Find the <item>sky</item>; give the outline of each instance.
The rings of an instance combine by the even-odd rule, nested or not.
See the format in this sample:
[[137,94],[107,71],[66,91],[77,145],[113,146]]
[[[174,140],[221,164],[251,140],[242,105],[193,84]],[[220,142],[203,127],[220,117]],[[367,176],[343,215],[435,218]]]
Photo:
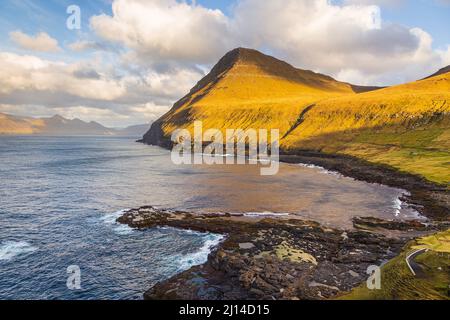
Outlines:
[[[299,68],[325,73],[339,80],[364,85],[394,85],[422,78],[450,64],[450,0],[202,0],[192,1],[170,0],[5,0],[0,3],[0,112],[17,115],[41,117],[59,114],[65,117],[99,122],[107,126],[118,127],[149,122],[159,117],[194,86],[225,53],[236,47],[250,47],[275,56]],[[77,5],[80,9],[80,29],[69,29],[66,23],[68,18],[67,7]]]

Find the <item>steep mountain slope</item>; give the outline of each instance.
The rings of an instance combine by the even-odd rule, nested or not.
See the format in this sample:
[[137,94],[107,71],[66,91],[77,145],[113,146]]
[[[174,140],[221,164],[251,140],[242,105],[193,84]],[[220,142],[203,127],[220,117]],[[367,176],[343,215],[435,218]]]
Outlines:
[[446,183],[450,182],[450,73],[443,73],[427,79],[353,96],[341,97],[319,102],[304,116],[302,124],[281,142],[284,149],[294,151],[300,149],[317,150],[330,153],[341,153],[359,157],[375,162],[388,164],[402,170],[422,175],[433,181]]
[[227,53],[211,71],[208,75],[204,78],[191,90],[189,94],[176,103],[172,109],[155,123],[152,128],[144,137],[144,142],[159,145],[167,145],[171,134],[176,128],[183,128],[192,129],[194,121],[199,120],[203,121],[203,128],[232,129],[262,128],[269,129],[275,128],[280,130],[281,135],[286,134],[297,120],[299,114],[313,103],[330,98],[375,89],[355,86],[337,81],[330,77],[309,71],[297,69],[284,62],[251,49],[238,48]]
[[15,135],[32,134],[40,130],[44,126],[44,122],[40,119],[36,119],[23,117],[18,117],[1,113],[0,114],[0,135]]
[[450,64],[449,66],[442,68],[435,73],[423,79],[426,79],[436,76],[444,74],[450,72]]
[[114,130],[109,129],[94,121],[89,122],[85,122],[79,119],[69,120],[57,115],[50,118],[46,118],[42,119],[45,125],[43,129],[38,134],[55,135],[113,135],[115,134]]
[[281,145],[283,151],[297,153],[307,149],[330,153],[341,153],[392,166],[404,171],[421,175],[432,181],[446,183],[450,182],[450,144],[450,104],[450,75],[445,67],[434,75],[423,80],[388,88],[360,87],[337,81],[327,76],[294,68],[286,63],[253,50],[238,48],[226,54],[205,78],[201,81],[165,115],[158,120],[144,137],[143,142],[169,147],[171,134],[175,129],[184,128],[192,130],[194,121],[202,120],[204,129],[213,128],[222,129],[245,129],[249,128],[280,129]]

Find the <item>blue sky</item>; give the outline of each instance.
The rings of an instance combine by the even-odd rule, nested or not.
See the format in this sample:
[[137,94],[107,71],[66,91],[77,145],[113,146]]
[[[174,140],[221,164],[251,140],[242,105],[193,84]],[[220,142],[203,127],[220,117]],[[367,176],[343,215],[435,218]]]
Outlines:
[[[112,14],[112,0],[0,0],[0,68],[4,68],[0,81],[0,112],[22,115],[47,116],[57,113],[67,116],[99,121],[112,126],[122,126],[150,121],[164,113],[174,102],[188,91],[223,54],[237,46],[252,47],[276,56],[298,67],[328,74],[339,80],[368,85],[393,85],[421,78],[450,63],[450,0],[199,0],[195,1],[169,0],[114,0],[118,5],[118,16]],[[74,4],[81,8],[82,30],[71,31],[66,28],[67,7]]]
[[[59,41],[63,45],[72,42],[81,37],[86,36],[90,33],[89,26],[89,17],[103,13],[111,15],[111,5],[109,1],[103,0],[96,1],[48,0],[6,0],[0,2],[0,32],[3,39],[8,39],[0,44],[2,49],[16,50],[8,35],[11,31],[20,30],[28,34],[35,34],[39,32],[46,32]],[[73,4],[79,5],[82,10],[82,29],[78,32],[73,32],[65,27],[67,17],[66,10],[68,6]]]
[[445,47],[450,41],[450,4],[444,4],[437,1],[423,0],[413,0],[400,6],[388,7],[383,7],[383,16],[386,21],[403,24],[410,27],[414,26],[422,28],[431,34],[434,40],[434,48]]
[[[79,35],[63,27],[67,16],[64,11],[70,4],[78,4],[82,9],[82,32],[89,33],[89,17],[103,13],[111,15],[111,0],[86,0],[82,1],[66,0],[5,0],[0,2],[0,32],[3,39],[8,39],[8,32],[19,29],[27,33],[35,33],[39,31],[48,32],[62,43],[67,43],[78,37]],[[450,2],[444,5],[444,2],[428,0],[406,0],[398,5],[382,5],[382,17],[387,22],[398,23],[410,27],[419,27],[430,33],[433,37],[435,48],[442,48],[450,43]],[[219,9],[229,16],[237,0],[197,0],[196,4],[213,9]],[[3,43],[3,47],[11,45],[7,40],[7,44]],[[342,3],[342,0],[336,0],[335,3]]]

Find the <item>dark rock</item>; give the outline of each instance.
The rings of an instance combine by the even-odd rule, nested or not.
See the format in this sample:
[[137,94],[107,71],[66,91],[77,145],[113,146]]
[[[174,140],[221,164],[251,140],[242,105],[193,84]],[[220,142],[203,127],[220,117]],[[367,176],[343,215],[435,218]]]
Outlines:
[[353,217],[353,224],[355,228],[368,230],[380,228],[381,229],[393,230],[408,231],[412,230],[421,231],[429,230],[430,228],[425,224],[417,220],[406,221],[386,220],[381,219],[373,217]]
[[[324,228],[314,222],[298,220],[268,219],[241,222],[222,214],[199,215],[191,213],[162,210],[151,207],[144,207],[126,212],[118,221],[136,228],[149,228],[157,226],[167,226],[204,232],[224,233],[228,237],[209,256],[206,264],[194,267],[165,281],[158,283],[144,295],[145,299],[249,299],[324,299],[333,297],[358,285],[364,279],[355,277],[355,273],[364,275],[369,264],[378,264],[395,256],[408,239],[392,239],[380,234],[358,230],[346,230],[346,237],[342,237],[343,230]],[[243,250],[239,244],[252,243],[254,247]]]

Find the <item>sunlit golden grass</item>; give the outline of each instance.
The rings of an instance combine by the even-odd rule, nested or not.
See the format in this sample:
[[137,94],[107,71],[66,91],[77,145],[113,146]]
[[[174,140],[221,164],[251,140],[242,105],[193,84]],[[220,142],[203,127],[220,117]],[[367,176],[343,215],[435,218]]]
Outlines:
[[450,180],[450,103],[450,74],[446,74],[437,77],[404,85],[356,95],[336,98],[318,102],[314,108],[306,115],[303,123],[298,128],[282,141],[282,146],[288,149],[310,149],[333,153],[342,153],[362,158],[373,162],[387,164],[403,171],[420,175],[428,179],[439,183],[448,184]]
[[425,249],[440,253],[450,253],[450,230],[446,230],[448,231],[438,233],[430,236],[420,238],[416,241],[417,245],[413,246],[414,249]]
[[[268,74],[255,65],[242,63],[238,63],[217,83],[205,88],[193,96],[191,100],[175,111],[165,122],[164,129],[167,134],[180,127],[178,120],[179,116],[184,119],[182,127],[192,129],[194,120],[202,120],[204,129],[214,128],[221,129],[243,129],[250,128],[279,129],[281,135],[287,132],[295,122],[303,109],[314,102],[346,94],[354,94],[349,85],[338,83],[332,86],[333,90],[326,91]],[[197,97],[202,98],[196,101]]]
[[318,150],[323,152],[347,154],[370,161],[389,165],[403,171],[420,175],[432,181],[447,184],[450,180],[449,166],[450,160],[450,72],[424,80],[364,93],[356,93],[352,86],[322,75],[296,69],[275,59],[247,50],[240,52],[240,58],[228,69],[195,92],[191,92],[188,99],[164,116],[162,128],[167,138],[175,129],[186,128],[192,131],[194,122],[201,119],[204,131],[211,128],[222,130],[229,129],[280,129],[281,148],[288,150]]
[[397,126],[381,128],[371,128],[345,132],[338,132],[321,136],[313,137],[298,144],[298,148],[303,148],[330,153],[338,153],[350,155],[377,163],[390,165],[404,172],[417,174],[435,182],[447,185],[450,180],[450,151],[446,137],[450,134],[450,130],[446,124],[441,123],[442,127],[432,126],[424,126],[408,131]]

